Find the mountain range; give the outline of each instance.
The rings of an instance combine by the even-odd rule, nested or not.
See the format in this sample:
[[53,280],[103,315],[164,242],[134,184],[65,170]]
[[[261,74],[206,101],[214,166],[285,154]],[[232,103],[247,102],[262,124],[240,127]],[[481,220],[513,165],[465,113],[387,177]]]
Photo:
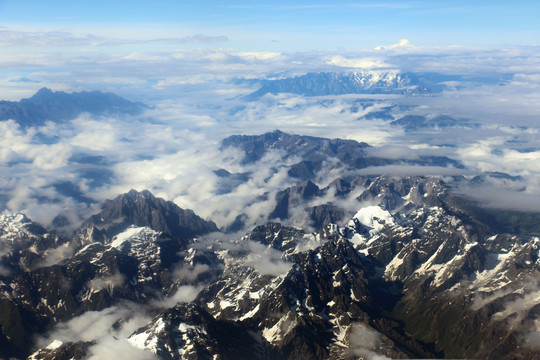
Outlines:
[[424,77],[411,73],[381,72],[370,72],[364,73],[360,72],[346,73],[324,72],[322,73],[310,73],[294,77],[272,80],[263,80],[260,88],[256,91],[249,95],[249,99],[255,99],[267,94],[289,93],[308,96],[316,96],[350,94],[398,94],[407,95],[433,93],[442,91],[444,87]]
[[[424,95],[437,94],[450,88],[448,84],[452,83],[454,88],[464,83],[483,84],[503,84],[511,80],[511,75],[505,74],[482,77],[476,77],[456,75],[448,75],[436,73],[418,73],[387,70],[374,71],[334,72],[313,72],[295,76],[272,79],[248,80],[243,82],[259,84],[259,89],[246,96],[246,100],[255,100],[267,94],[280,94],[287,93],[308,96],[321,96],[351,94],[406,95]],[[236,82],[243,83],[240,80]]]
[[[494,220],[493,210],[486,209],[455,190],[462,183],[480,187],[490,177],[507,177],[499,172],[470,178],[401,177],[357,175],[352,171],[376,162],[365,153],[370,145],[347,140],[306,137],[277,131],[260,135],[230,137],[222,141],[222,148],[235,147],[245,154],[243,162],[257,162],[269,151],[279,152],[299,182],[276,193],[267,210],[266,221],[239,235],[238,229],[219,229],[214,222],[145,191],[132,191],[102,203],[98,212],[87,219],[70,237],[61,237],[19,214],[5,214],[0,217],[0,356],[35,359],[83,359],[98,355],[108,346],[139,351],[143,358],[178,359],[343,359],[428,358],[537,359],[540,355],[537,325],[540,240],[537,231],[514,226],[510,217],[505,225]],[[327,159],[336,159],[349,168],[342,176],[320,182],[315,175]],[[81,334],[81,323],[112,320],[93,337]],[[235,174],[221,168],[217,175],[235,185],[247,180],[249,174]],[[307,219],[305,228],[286,225],[297,218]],[[451,165],[451,159],[438,160]]]

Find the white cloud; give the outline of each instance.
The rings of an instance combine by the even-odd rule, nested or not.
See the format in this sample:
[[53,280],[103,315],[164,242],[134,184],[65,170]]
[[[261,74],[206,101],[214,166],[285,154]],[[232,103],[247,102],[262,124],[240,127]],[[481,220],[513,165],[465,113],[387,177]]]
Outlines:
[[257,272],[262,275],[272,275],[276,276],[287,273],[292,268],[292,263],[283,261],[281,257],[282,253],[279,251],[256,242],[248,241],[247,244],[247,248],[249,252],[245,259],[245,264],[254,267]]
[[481,185],[483,186],[462,186],[456,189],[456,193],[464,195],[470,199],[478,202],[483,206],[491,208],[511,210],[536,212],[540,212],[540,194],[536,193],[531,194],[531,193],[524,191],[517,191],[500,186]]
[[121,287],[125,282],[125,276],[120,273],[115,273],[115,274],[108,276],[103,277],[95,278],[89,281],[87,285],[89,289],[96,290],[106,289],[112,293],[115,287]]
[[32,161],[33,165],[37,168],[45,170],[53,170],[65,166],[71,154],[71,148],[65,144],[59,143],[48,145],[36,143],[33,138],[36,134],[36,129],[31,129],[23,131],[16,122],[12,120],[0,121],[0,160],[5,165],[11,162],[19,160]]
[[[132,355],[136,359],[151,359],[147,352],[142,352],[135,348],[131,347],[127,347],[126,339],[136,330],[150,322],[151,317],[145,315],[146,311],[142,306],[133,304],[126,303],[121,306],[110,307],[101,311],[88,311],[83,314],[68,321],[57,324],[46,336],[38,338],[38,346],[43,347],[49,345],[52,341],[57,340],[64,342],[73,342],[82,341],[89,342],[94,341],[95,343],[89,348],[89,352],[96,358],[100,358],[107,351],[111,354],[118,354],[118,350],[123,350]],[[115,337],[118,341],[112,341]]]
[[54,265],[65,259],[70,258],[74,253],[76,249],[75,244],[69,243],[65,244],[57,247],[58,248],[48,249],[45,253],[45,257],[42,263],[37,266],[43,266],[45,267]]
[[181,285],[176,291],[173,295],[164,298],[158,301],[153,302],[153,305],[159,308],[169,308],[175,305],[179,302],[191,302],[195,300],[197,296],[204,287],[204,285]]
[[477,174],[478,173],[470,170],[448,167],[434,166],[400,165],[388,165],[384,166],[373,166],[358,170],[358,174],[363,175],[373,175],[396,176],[448,176],[471,175]]
[[240,52],[232,53],[239,57],[243,59],[251,61],[258,60],[266,61],[269,60],[284,60],[285,58],[282,53],[278,52],[262,51],[250,51],[246,52]]
[[193,265],[183,263],[173,271],[174,277],[176,279],[186,280],[191,282],[192,281],[197,280],[200,275],[206,273],[211,270],[210,266],[206,264],[197,264]]
[[[277,129],[297,134],[358,140],[378,147],[369,150],[372,155],[392,159],[412,159],[426,155],[449,156],[465,162],[472,172],[448,168],[396,166],[363,169],[363,174],[440,175],[471,175],[479,171],[503,171],[522,176],[527,183],[526,194],[540,194],[539,149],[534,149],[538,128],[535,122],[539,110],[538,94],[525,84],[534,83],[535,69],[539,66],[536,49],[522,48],[503,49],[485,48],[412,48],[411,57],[373,50],[312,52],[308,53],[244,52],[226,49],[214,50],[208,49],[159,51],[131,48],[128,52],[54,55],[42,50],[45,69],[31,73],[45,84],[53,83],[76,89],[96,88],[132,92],[155,107],[139,118],[95,118],[84,114],[65,126],[49,124],[38,130],[41,134],[60,137],[57,143],[45,145],[39,143],[36,130],[21,130],[14,121],[0,121],[0,162],[3,166],[0,183],[5,195],[3,201],[12,211],[23,210],[40,221],[51,221],[54,213],[78,206],[82,214],[90,209],[59,193],[51,184],[66,180],[97,201],[113,197],[132,188],[150,190],[224,226],[232,223],[240,211],[247,212],[248,226],[263,223],[268,210],[273,207],[275,192],[293,184],[295,180],[288,178],[286,167],[280,167],[281,155],[273,153],[256,165],[240,165],[240,153],[219,151],[219,140],[231,134],[259,134]],[[351,113],[351,103],[358,95],[308,98],[286,95],[269,95],[254,103],[231,97],[254,90],[257,84],[236,85],[227,82],[235,77],[252,78],[269,76],[279,78],[312,71],[328,71],[338,65],[353,67],[390,66],[404,70],[453,71],[466,75],[481,70],[485,73],[501,72],[496,66],[515,67],[519,72],[507,86],[487,85],[453,90],[434,97],[392,97],[382,96],[365,97],[366,107]],[[392,110],[396,115],[414,113],[459,115],[486,124],[479,128],[461,129],[424,129],[410,134],[379,119],[367,120],[363,116],[396,104],[405,110]],[[107,163],[97,169],[113,171],[102,176],[106,184],[94,185],[80,174],[91,166],[72,163],[71,155],[102,156]],[[237,173],[250,172],[252,178],[223,194],[216,194],[221,180],[213,173],[218,167]],[[32,53],[0,55],[0,63],[5,60],[20,69],[33,64]],[[0,83],[0,89],[19,85],[8,81],[23,77],[11,72]],[[508,143],[516,140],[523,141],[520,149]],[[53,63],[59,68],[70,68],[69,72],[52,70]],[[268,191],[267,201],[257,199]],[[121,83],[115,83],[121,71],[123,75]],[[326,175],[340,177],[335,171]]]
[[160,39],[152,40],[152,42],[169,43],[179,42],[180,43],[203,44],[214,43],[225,42],[229,40],[227,36],[210,36],[203,34],[195,34],[176,39]]
[[83,45],[98,45],[104,41],[104,39],[100,37],[88,34],[82,36],[78,36],[66,31],[29,31],[5,29],[0,29],[0,46],[6,47],[9,46],[72,46]]
[[90,360],[111,359],[149,360],[155,360],[159,359],[158,357],[149,351],[136,348],[126,339],[118,339],[109,335],[102,338],[95,344],[89,348],[89,353],[92,354],[88,357]]
[[389,360],[389,358],[379,353],[383,350],[382,335],[362,323],[357,323],[353,325],[349,335],[349,348],[353,354],[369,360]]
[[[0,197],[4,206],[14,211],[23,210],[31,219],[47,224],[60,212],[69,214],[74,224],[96,209],[61,193],[53,184],[70,182],[85,195],[96,201],[112,198],[132,188],[149,190],[225,227],[231,224],[239,213],[246,213],[246,228],[267,222],[267,214],[275,205],[276,192],[294,184],[282,162],[282,153],[270,151],[256,164],[242,164],[240,151],[219,149],[219,140],[232,134],[259,134],[277,129],[296,134],[363,141],[380,147],[367,150],[370,155],[390,159],[415,159],[426,155],[453,156],[467,165],[466,170],[447,167],[395,165],[362,169],[356,174],[464,176],[472,177],[482,171],[502,171],[523,177],[524,192],[509,191],[517,184],[502,181],[476,188],[463,188],[458,190],[488,206],[533,211],[540,211],[540,153],[538,142],[540,50],[536,47],[495,48],[491,47],[415,47],[405,38],[395,44],[366,50],[347,50],[288,53],[269,51],[240,51],[232,49],[206,49],[201,46],[228,41],[223,35],[151,34],[140,39],[99,34],[76,34],[68,31],[2,29],[1,52],[0,99],[16,100],[46,85],[59,90],[100,90],[117,92],[156,106],[140,117],[112,118],[83,115],[64,126],[50,123],[39,129],[22,129],[12,120],[0,121]],[[461,75],[460,80],[449,82],[454,88],[432,97],[368,96],[359,95],[309,98],[286,95],[269,95],[257,101],[246,102],[236,97],[257,89],[257,83],[228,83],[233,79],[282,78],[301,74],[338,69],[386,69]],[[113,308],[99,312],[91,312],[55,327],[49,339],[97,341],[91,349],[96,358],[123,357],[147,359],[152,354],[135,352],[125,341],[130,332],[149,321],[145,315],[135,316],[140,310]],[[367,120],[362,116],[394,105],[396,114],[448,114],[454,117],[466,117],[483,125],[464,129],[422,129],[408,134],[380,119]],[[281,253],[256,242],[245,244],[250,253],[246,259],[259,273],[277,275],[288,271],[292,265],[281,260]],[[351,332],[352,347],[356,354],[376,359],[382,341],[376,331],[358,324]],[[218,195],[222,180],[212,171],[223,168],[233,173],[249,173],[248,180]],[[518,315],[538,297],[537,291],[508,304],[496,317],[503,319]],[[171,306],[179,301],[193,301],[201,290],[200,286],[184,285],[173,295],[163,300],[162,306]],[[177,275],[191,281],[208,269],[203,264],[191,268],[179,268]],[[316,179],[322,183],[350,173],[339,168],[323,170]],[[89,286],[99,288],[122,284],[125,278],[113,276],[92,281]],[[102,156],[104,165],[80,164],[71,160],[73,155]],[[60,248],[50,252],[45,264],[55,263],[69,254],[70,249]],[[308,221],[302,207],[297,207],[290,224],[304,226]],[[338,204],[350,212],[359,206],[352,196]],[[350,111],[352,100],[363,98],[366,107],[354,113]],[[96,177],[105,181],[96,185],[83,172],[88,170],[96,171]],[[40,144],[39,135],[58,136],[51,144]],[[471,76],[492,79],[480,85],[468,83]],[[327,197],[308,202],[307,207],[333,200],[331,192]],[[495,81],[493,76],[513,72],[508,81]],[[57,51],[62,47],[84,47],[84,51]],[[531,333],[530,342],[538,343],[537,333]],[[112,324],[121,319],[121,328],[113,329]],[[183,44],[181,50],[163,45]],[[188,44],[200,44],[198,49],[189,49]],[[288,159],[287,166],[300,159]]]
[[419,151],[412,150],[408,147],[400,146],[388,146],[384,147],[376,147],[367,149],[368,154],[374,157],[396,160],[416,160],[420,157]]
[[408,39],[400,39],[397,43],[387,46],[379,46],[374,49],[378,50],[397,50],[414,48],[414,47]]
[[0,30],[0,47],[19,47],[23,46],[42,47],[61,47],[84,46],[107,46],[157,44],[208,44],[225,42],[229,41],[228,37],[221,35],[215,36],[211,36],[203,34],[195,34],[173,38],[156,37],[147,39],[137,39],[131,38],[123,39],[106,36],[91,34],[77,34],[70,31],[45,29],[39,30],[31,30],[21,29],[5,28]]
[[365,69],[384,68],[392,67],[391,65],[385,62],[385,60],[378,58],[348,58],[338,55],[333,57],[327,61],[327,64],[336,66],[340,67]]

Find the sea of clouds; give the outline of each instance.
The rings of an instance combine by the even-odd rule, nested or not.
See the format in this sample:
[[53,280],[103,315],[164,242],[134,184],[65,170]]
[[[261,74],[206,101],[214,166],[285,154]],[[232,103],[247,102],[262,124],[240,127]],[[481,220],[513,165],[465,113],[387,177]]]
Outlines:
[[[6,70],[0,78],[0,92],[7,101],[28,97],[43,86],[66,91],[94,90],[112,91],[131,100],[141,101],[151,107],[141,116],[116,118],[83,114],[67,123],[59,124],[52,121],[41,127],[25,128],[10,120],[0,122],[0,205],[4,210],[25,212],[32,219],[47,226],[61,212],[74,226],[96,209],[99,202],[132,189],[147,189],[224,227],[233,222],[241,207],[248,214],[250,226],[264,220],[264,213],[272,204],[272,194],[297,182],[287,175],[279,153],[269,153],[256,164],[243,164],[241,152],[220,147],[221,140],[232,134],[259,134],[277,129],[296,134],[364,141],[373,146],[370,155],[392,159],[413,159],[423,156],[446,156],[463,162],[465,169],[391,165],[387,167],[362,169],[362,174],[469,176],[488,171],[504,172],[523,178],[521,192],[514,198],[515,186],[486,186],[480,191],[464,188],[462,192],[495,207],[539,211],[540,176],[537,115],[540,111],[540,91],[537,85],[540,63],[536,47],[417,47],[404,40],[374,49],[300,52],[252,52],[210,48],[181,49],[181,44],[206,44],[226,39],[199,34],[180,39],[158,39],[143,41],[110,38],[94,35],[3,28],[5,53],[0,58],[0,63]],[[245,96],[258,88],[257,79],[275,79],[322,71],[393,71],[435,73],[454,76],[462,80],[448,82],[446,91],[432,96],[358,95],[310,97],[289,94],[267,95],[255,101],[246,100]],[[383,119],[365,119],[363,115],[396,105],[400,108],[393,115],[445,115],[468,119],[479,127],[433,128],[407,132]],[[232,173],[250,173],[250,180],[223,194],[223,180],[214,173],[218,169],[225,169]],[[339,176],[335,173],[319,174],[320,187]],[[367,107],[352,110],[355,99],[373,99]],[[149,46],[154,43],[173,45],[178,48]],[[254,200],[269,193],[268,200],[258,203]],[[73,49],[58,54],[57,48]],[[85,45],[93,51],[81,51]],[[48,41],[56,46],[44,46]]]

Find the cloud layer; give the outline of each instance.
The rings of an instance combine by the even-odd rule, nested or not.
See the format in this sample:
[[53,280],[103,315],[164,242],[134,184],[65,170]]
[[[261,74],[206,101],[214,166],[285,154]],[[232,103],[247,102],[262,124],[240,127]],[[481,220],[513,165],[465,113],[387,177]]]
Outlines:
[[[514,197],[515,185],[499,183],[468,193],[490,206],[537,210],[535,198],[540,194],[540,151],[536,140],[539,130],[536,117],[540,110],[540,89],[535,85],[539,68],[538,49],[529,47],[483,48],[460,47],[440,48],[413,47],[404,41],[393,47],[372,50],[283,53],[266,51],[252,52],[210,48],[182,49],[119,46],[118,50],[76,51],[59,54],[46,48],[26,47],[26,41],[57,41],[61,46],[90,45],[101,38],[97,35],[83,36],[67,32],[53,33],[2,28],[7,37],[21,42],[21,47],[0,55],[0,64],[8,70],[0,78],[0,92],[5,98],[31,92],[44,85],[57,90],[82,90],[97,89],[117,92],[134,100],[140,100],[152,106],[143,116],[126,118],[94,117],[84,114],[64,125],[51,123],[36,129],[22,129],[13,121],[0,121],[0,203],[4,209],[24,212],[34,220],[48,225],[60,212],[73,225],[95,210],[98,202],[132,189],[147,189],[225,227],[233,222],[241,209],[248,217],[246,224],[253,225],[264,222],[269,209],[274,207],[274,194],[298,181],[288,176],[279,153],[270,153],[257,164],[243,164],[241,154],[233,149],[222,151],[218,143],[226,136],[237,134],[258,134],[279,129],[288,133],[363,141],[376,146],[368,151],[372,157],[411,160],[427,156],[446,156],[465,163],[466,169],[402,165],[365,168],[359,174],[462,176],[470,178],[484,171],[504,172],[521,177],[520,193]],[[443,82],[445,74],[459,75],[464,80],[452,83],[448,90],[436,96],[405,97],[385,95],[305,97],[286,94],[266,95],[257,101],[247,101],[242,97],[258,88],[257,79],[282,78],[315,71],[353,71],[359,68],[375,71],[419,71],[438,72]],[[412,132],[391,124],[381,113],[396,119],[406,115],[423,115],[431,118],[438,115],[467,118],[477,127],[420,128]],[[234,174],[249,174],[249,180],[230,186],[214,172],[222,168]],[[209,42],[227,40],[221,36],[187,35],[176,42]],[[322,187],[343,174],[327,169],[316,178]],[[164,39],[141,40],[157,43]]]

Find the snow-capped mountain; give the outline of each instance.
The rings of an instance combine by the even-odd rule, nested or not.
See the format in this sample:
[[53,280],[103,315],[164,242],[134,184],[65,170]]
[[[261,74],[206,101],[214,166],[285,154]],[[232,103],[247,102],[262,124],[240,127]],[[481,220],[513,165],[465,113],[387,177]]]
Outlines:
[[366,71],[348,71],[312,72],[301,75],[268,79],[250,79],[238,80],[238,83],[259,84],[259,89],[246,96],[246,100],[256,100],[267,94],[280,94],[287,93],[308,96],[321,96],[351,94],[420,95],[438,94],[445,90],[463,86],[467,84],[495,84],[504,85],[510,81],[513,75],[505,74],[500,74],[483,77],[444,74],[440,73],[406,72],[395,70],[370,70]]
[[263,80],[260,88],[248,96],[249,99],[256,99],[266,94],[289,93],[308,96],[316,96],[350,94],[392,94],[411,95],[437,93],[443,90],[445,86],[439,83],[437,77],[426,74],[404,73],[396,71],[371,71],[367,72],[333,72],[311,73],[295,77],[273,80]]

